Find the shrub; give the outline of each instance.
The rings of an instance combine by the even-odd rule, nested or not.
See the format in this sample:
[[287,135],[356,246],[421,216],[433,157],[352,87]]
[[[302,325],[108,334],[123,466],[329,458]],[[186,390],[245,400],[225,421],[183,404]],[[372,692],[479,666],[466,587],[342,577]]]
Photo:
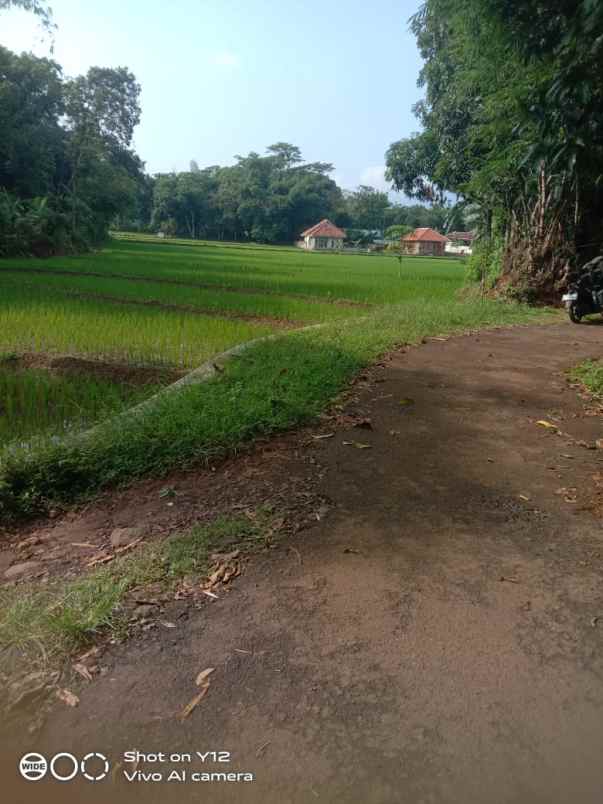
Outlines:
[[493,240],[487,240],[485,241],[478,241],[474,247],[472,253],[467,262],[466,275],[466,281],[470,283],[479,283],[485,289],[492,289],[501,275],[503,246],[501,242]]
[[5,190],[0,189],[0,257],[17,256],[30,256],[43,257],[86,250],[103,242],[106,236],[106,223],[97,221],[86,204],[67,195],[36,198],[26,200],[20,199]]

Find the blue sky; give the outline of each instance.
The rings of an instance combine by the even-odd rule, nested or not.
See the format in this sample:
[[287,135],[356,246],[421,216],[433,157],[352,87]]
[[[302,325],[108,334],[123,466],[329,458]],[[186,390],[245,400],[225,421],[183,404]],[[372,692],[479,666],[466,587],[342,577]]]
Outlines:
[[[419,0],[351,0],[331,3],[320,0],[198,0],[105,0],[101,3],[78,0],[50,0],[58,27],[54,57],[70,76],[86,71],[90,65],[130,67],[142,86],[142,122],[136,133],[135,146],[150,172],[186,169],[193,158],[202,166],[232,163],[234,155],[260,151],[275,141],[288,141],[300,146],[306,159],[332,162],[335,166],[334,178],[346,189],[365,183],[384,188],[383,171],[384,153],[390,143],[418,129],[410,108],[422,94],[416,85],[421,62],[406,21],[418,8]],[[48,56],[48,44],[40,41],[40,32],[31,16],[15,10],[1,14],[0,44],[17,51],[28,50]]]

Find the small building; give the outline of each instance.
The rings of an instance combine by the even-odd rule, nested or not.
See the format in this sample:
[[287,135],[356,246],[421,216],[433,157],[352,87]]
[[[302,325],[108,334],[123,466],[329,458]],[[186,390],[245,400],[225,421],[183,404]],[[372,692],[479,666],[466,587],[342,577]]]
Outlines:
[[454,231],[447,234],[447,239],[457,245],[462,245],[471,247],[473,242],[476,238],[476,234],[470,231],[460,232]]
[[448,241],[445,248],[446,253],[462,255],[468,255],[472,254],[472,247],[476,236],[474,232],[467,231],[463,232],[454,231],[447,234]]
[[438,232],[430,228],[417,228],[411,233],[401,238],[400,244],[402,253],[425,256],[443,256],[445,252],[445,246],[448,241],[446,237]]
[[303,232],[302,231],[300,246],[308,250],[335,250],[342,249],[346,235],[345,231],[341,229],[326,218],[321,221]]

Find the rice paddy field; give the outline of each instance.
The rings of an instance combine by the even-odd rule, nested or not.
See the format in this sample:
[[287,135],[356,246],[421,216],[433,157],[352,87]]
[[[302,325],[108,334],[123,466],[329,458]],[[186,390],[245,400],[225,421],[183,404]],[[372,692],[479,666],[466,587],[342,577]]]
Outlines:
[[[0,510],[17,510],[32,502],[92,491],[106,484],[220,454],[254,437],[303,422],[322,410],[359,368],[393,345],[472,326],[522,322],[542,315],[515,305],[458,297],[464,282],[464,266],[459,260],[373,255],[308,253],[298,249],[115,236],[99,253],[47,259],[0,260]],[[221,373],[218,379],[174,398],[135,424],[112,426],[115,416],[230,347],[269,335],[279,336],[255,347]],[[105,421],[106,429],[84,448],[71,437]]]
[[[380,256],[308,254],[295,249],[206,244],[181,241],[166,243],[148,236],[139,242],[126,238],[116,239],[102,253],[34,261],[27,259],[0,262],[0,444],[41,432],[64,429],[90,422],[144,397],[146,388],[95,376],[95,363],[187,371],[232,346],[280,330],[359,316],[380,305],[421,297],[451,299],[462,283],[462,267],[458,262],[407,259],[400,265],[396,257]],[[22,369],[23,358],[68,356],[88,359],[88,374],[79,371],[77,376],[58,376],[55,371]],[[148,382],[146,391],[154,393],[161,382]]]

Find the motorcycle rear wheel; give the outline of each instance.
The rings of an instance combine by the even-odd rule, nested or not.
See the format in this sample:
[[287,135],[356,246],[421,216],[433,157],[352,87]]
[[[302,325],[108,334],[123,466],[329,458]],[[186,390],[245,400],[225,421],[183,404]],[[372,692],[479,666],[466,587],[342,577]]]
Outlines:
[[568,308],[568,314],[571,321],[576,324],[580,324],[582,317],[582,312],[576,303],[571,303]]

